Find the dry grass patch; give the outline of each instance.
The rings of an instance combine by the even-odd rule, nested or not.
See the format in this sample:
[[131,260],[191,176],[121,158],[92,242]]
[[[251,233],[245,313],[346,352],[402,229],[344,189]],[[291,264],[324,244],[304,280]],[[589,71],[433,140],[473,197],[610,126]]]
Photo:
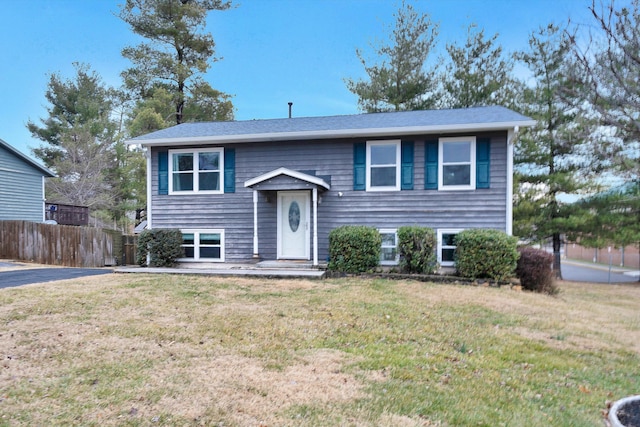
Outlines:
[[559,298],[506,289],[427,284],[410,281],[344,279],[321,281],[224,278],[160,275],[108,275],[0,290],[0,356],[0,425],[208,425],[231,426],[357,426],[572,425],[592,425],[599,422],[606,401],[637,392],[640,358],[640,287],[562,283]]

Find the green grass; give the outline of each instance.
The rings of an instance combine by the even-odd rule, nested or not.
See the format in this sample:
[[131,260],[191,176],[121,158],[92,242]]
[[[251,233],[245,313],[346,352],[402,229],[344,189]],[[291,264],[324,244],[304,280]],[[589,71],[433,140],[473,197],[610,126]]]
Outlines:
[[600,425],[607,401],[637,393],[640,362],[640,287],[564,284],[559,298],[506,289],[430,284],[408,281],[344,279],[315,282],[208,278],[162,275],[125,276],[111,275],[0,291],[0,347],[3,359],[0,374],[0,426],[27,425],[58,425],[391,426],[514,426],[524,425],[585,426]]

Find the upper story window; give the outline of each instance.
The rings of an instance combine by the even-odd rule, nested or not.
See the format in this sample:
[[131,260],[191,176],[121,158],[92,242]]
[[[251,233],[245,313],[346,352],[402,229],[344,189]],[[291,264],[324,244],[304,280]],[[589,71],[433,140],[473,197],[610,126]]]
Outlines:
[[401,140],[388,140],[386,141],[371,141],[367,142],[366,162],[366,189],[369,191],[396,191],[400,190],[400,180]]
[[169,194],[215,193],[222,193],[224,187],[223,180],[224,175],[223,170],[223,148],[211,148],[209,149],[201,149],[169,150]]
[[476,188],[476,136],[463,137],[439,138],[439,157],[438,161],[439,165],[439,190],[472,190]]

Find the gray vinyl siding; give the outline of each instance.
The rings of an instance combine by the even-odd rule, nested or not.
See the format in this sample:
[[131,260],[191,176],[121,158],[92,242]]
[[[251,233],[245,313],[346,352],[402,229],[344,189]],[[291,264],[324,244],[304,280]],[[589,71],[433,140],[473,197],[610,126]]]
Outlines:
[[[328,258],[328,235],[331,230],[341,225],[358,224],[382,228],[395,228],[405,225],[420,225],[435,228],[485,228],[506,230],[507,132],[474,134],[478,137],[491,138],[490,188],[470,191],[450,191],[424,190],[424,141],[452,135],[428,135],[410,138],[414,141],[414,190],[379,192],[353,191],[353,144],[367,139],[349,139],[329,141],[317,141],[233,144],[235,152],[236,193],[213,195],[158,195],[157,148],[152,151],[152,228],[225,229],[225,257],[227,262],[251,260],[253,252],[253,189],[244,187],[245,181],[282,167],[321,177],[332,185],[329,191],[319,191],[318,220],[318,254],[320,262]],[[277,199],[275,191],[260,191],[258,204],[259,238],[259,251],[261,259],[277,259]]]
[[43,174],[34,167],[7,150],[0,146],[0,220],[22,220],[38,222],[42,222],[44,209],[43,190]]

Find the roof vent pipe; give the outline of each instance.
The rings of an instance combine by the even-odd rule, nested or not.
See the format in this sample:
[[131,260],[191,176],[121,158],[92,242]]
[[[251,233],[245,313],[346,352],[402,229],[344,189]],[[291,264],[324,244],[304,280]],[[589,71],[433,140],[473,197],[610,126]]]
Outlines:
[[288,102],[289,112],[289,118],[292,118],[292,108],[293,102]]

